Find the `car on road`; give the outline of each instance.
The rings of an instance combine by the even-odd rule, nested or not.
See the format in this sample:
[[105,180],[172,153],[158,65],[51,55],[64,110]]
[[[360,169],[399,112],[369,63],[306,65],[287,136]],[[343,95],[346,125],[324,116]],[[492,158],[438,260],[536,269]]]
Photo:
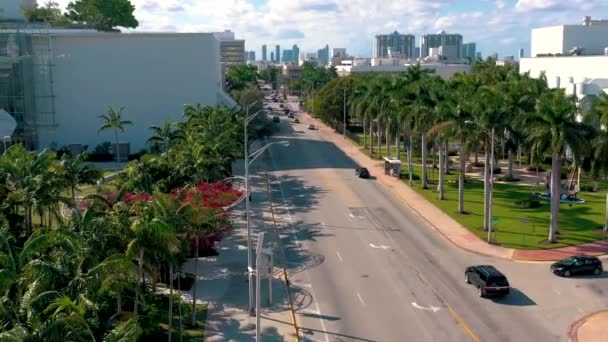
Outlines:
[[279,106],[280,108],[284,108],[284,104],[281,103]]
[[271,111],[272,109],[272,107],[271,106],[267,106],[266,109],[266,110]]
[[293,119],[294,118],[294,114],[293,113],[289,113],[288,116],[288,118]]
[[367,168],[363,167],[359,168],[358,167],[355,171],[356,176],[360,178],[369,178],[370,176],[369,170]]
[[315,130],[316,128],[317,127],[313,124],[309,124],[308,127],[309,130]]
[[598,275],[603,272],[603,266],[601,261],[596,256],[576,255],[564,259],[554,263],[550,267],[551,272],[557,275],[567,277],[578,274],[593,274]]
[[280,120],[279,116],[273,116],[273,119],[272,119],[274,123],[279,123],[280,121]]
[[478,290],[478,295],[481,297],[488,297],[492,296],[503,297],[507,295],[510,291],[510,285],[505,275],[498,271],[494,266],[488,265],[480,265],[476,266],[470,266],[466,268],[464,276],[465,276],[465,283],[474,285]]
[[289,108],[285,108],[284,111],[285,114],[289,114],[290,113],[290,109]]

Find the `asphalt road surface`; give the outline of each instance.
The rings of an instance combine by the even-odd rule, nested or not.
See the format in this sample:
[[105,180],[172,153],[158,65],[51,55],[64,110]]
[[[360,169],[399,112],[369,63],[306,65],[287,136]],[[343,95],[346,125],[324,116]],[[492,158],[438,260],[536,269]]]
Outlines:
[[[374,179],[357,179],[354,174],[355,164],[350,158],[324,139],[319,131],[307,129],[307,121],[296,124],[281,115],[280,131],[270,140],[289,140],[290,147],[272,147],[270,154],[272,193],[281,228],[285,236],[283,243],[286,252],[298,323],[305,340],[320,341],[565,341],[568,325],[585,314],[605,308],[608,303],[608,274],[592,277],[560,278],[550,274],[546,263],[518,263],[484,257],[458,249],[443,238]],[[513,289],[505,299],[478,298],[476,289],[464,282],[464,267],[475,264],[492,264],[508,276]]]

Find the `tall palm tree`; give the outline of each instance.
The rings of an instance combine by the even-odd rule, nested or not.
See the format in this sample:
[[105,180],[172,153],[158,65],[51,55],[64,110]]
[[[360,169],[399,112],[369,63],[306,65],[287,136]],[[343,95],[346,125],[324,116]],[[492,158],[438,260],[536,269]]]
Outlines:
[[110,106],[105,114],[101,114],[98,116],[103,122],[99,129],[98,128],[98,133],[102,131],[109,130],[114,130],[115,140],[115,150],[116,154],[117,170],[121,169],[120,168],[120,153],[119,148],[118,133],[125,133],[125,126],[129,125],[133,125],[133,122],[129,120],[123,120],[122,115],[125,107],[121,107],[117,112],[113,107]]
[[534,150],[551,153],[552,160],[551,179],[551,215],[548,242],[555,243],[558,230],[560,198],[562,189],[560,180],[562,160],[562,156],[567,148],[571,149],[576,157],[585,143],[587,128],[576,120],[576,107],[573,97],[567,97],[561,88],[544,93],[536,102],[536,112],[527,117],[527,126],[529,127],[528,136]]
[[[602,127],[596,130],[596,135],[591,145],[593,148],[590,154],[591,156],[591,162],[594,174],[608,174],[608,94],[603,94],[595,99],[589,112],[585,115],[584,120],[592,127]],[[604,226],[604,231],[608,230],[608,213],[607,211]]]
[[167,152],[173,139],[175,138],[174,126],[169,120],[165,120],[161,126],[150,126],[150,128],[153,132],[151,136],[146,142],[150,144],[153,143],[157,143],[163,145],[163,152]]

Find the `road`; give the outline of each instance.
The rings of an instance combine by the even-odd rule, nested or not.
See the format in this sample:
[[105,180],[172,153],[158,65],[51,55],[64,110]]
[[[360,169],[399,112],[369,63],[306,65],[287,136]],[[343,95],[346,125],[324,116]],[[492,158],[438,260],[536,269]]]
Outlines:
[[[272,140],[290,140],[290,146],[273,148],[270,153],[272,196],[275,203],[294,292],[297,321],[305,340],[324,341],[565,341],[568,325],[585,314],[605,308],[608,303],[608,274],[597,277],[559,278],[548,273],[548,263],[518,263],[485,257],[461,250],[449,243],[375,180],[355,178],[353,161],[325,139],[319,131],[307,129],[307,123],[293,124],[283,115],[279,131]],[[463,271],[467,265],[492,264],[507,275],[514,290],[507,298],[495,300],[479,298],[475,289],[464,283]]]

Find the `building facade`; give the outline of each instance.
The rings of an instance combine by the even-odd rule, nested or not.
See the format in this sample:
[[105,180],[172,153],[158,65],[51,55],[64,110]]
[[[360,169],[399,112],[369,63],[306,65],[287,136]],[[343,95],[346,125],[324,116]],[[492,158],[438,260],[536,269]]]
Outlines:
[[430,56],[433,51],[436,53],[440,50],[430,50],[434,48],[437,49],[441,48],[442,57],[447,60],[454,61],[462,59],[461,53],[462,49],[462,35],[458,34],[449,34],[444,31],[437,34],[426,34],[421,37],[420,48],[421,46],[421,59]]
[[320,65],[325,66],[329,65],[330,61],[330,55],[329,46],[327,45],[323,48],[318,50],[317,55],[318,60]]
[[605,54],[606,50],[608,46],[606,41],[608,36],[608,20],[592,20],[591,17],[585,17],[583,23],[579,25],[563,25],[539,28],[532,30],[531,39],[531,57],[554,55],[569,55],[574,53],[580,55],[596,55]]
[[280,45],[276,45],[275,48],[275,61],[276,63],[280,63],[281,61],[281,50]]
[[266,45],[262,45],[261,51],[262,55],[262,61],[267,61],[267,47]]
[[462,48],[461,57],[463,59],[469,59],[473,62],[476,58],[476,43],[472,42],[468,43],[466,43],[462,44]]
[[0,67],[4,72],[0,73],[0,109],[4,109],[16,118],[18,122],[15,140],[24,142],[29,149],[41,149],[53,146],[58,148],[74,144],[87,145],[91,151],[98,143],[115,140],[112,132],[96,133],[100,123],[98,115],[105,113],[110,105],[115,108],[124,107],[123,118],[134,122],[119,139],[130,144],[132,153],[146,147],[151,125],[161,125],[164,120],[180,121],[184,104],[196,104],[209,105],[224,104],[231,107],[236,104],[222,91],[223,83],[219,41],[210,33],[108,33],[91,30],[68,30],[29,28],[0,30]]
[[220,47],[221,61],[225,67],[232,65],[245,64],[245,41],[235,39],[235,33],[229,30],[222,32],[214,32],[213,34],[220,43]]
[[375,37],[372,49],[372,58],[385,58],[393,56],[397,56],[401,58],[416,58],[415,49],[415,36],[407,34],[401,34],[396,31],[390,34],[376,35]]
[[300,52],[300,50],[297,44],[294,44],[292,47],[292,62],[297,64],[299,60]]
[[332,57],[345,58],[347,58],[348,55],[347,54],[346,48],[332,48]]
[[284,63],[289,63],[293,62],[293,55],[292,50],[288,49],[286,49],[282,51],[282,59]]

